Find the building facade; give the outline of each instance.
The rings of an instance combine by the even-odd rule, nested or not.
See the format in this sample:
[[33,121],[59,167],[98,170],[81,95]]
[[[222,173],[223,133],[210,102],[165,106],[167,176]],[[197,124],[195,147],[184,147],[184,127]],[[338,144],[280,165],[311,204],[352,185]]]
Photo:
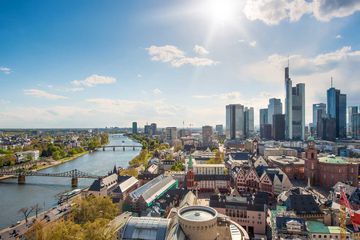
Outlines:
[[358,106],[349,106],[348,109],[348,115],[347,113],[348,121],[348,136],[351,136],[352,138],[353,134],[352,132],[353,128],[352,130],[353,115],[358,113]]
[[285,88],[286,92],[285,107],[285,133],[286,139],[293,140],[291,139],[300,140],[304,140],[305,134],[305,84],[301,83],[297,84],[294,88],[292,85],[292,81],[289,75],[289,67],[285,67]]
[[312,123],[314,128],[316,129],[315,131],[317,131],[317,125],[319,120],[320,122],[321,120],[321,119],[326,117],[326,104],[324,103],[316,103],[318,104],[313,104],[313,119]]
[[327,113],[329,118],[334,118],[336,122],[336,137],[339,138],[346,138],[346,94],[341,94],[340,90],[336,89],[332,87],[327,90]]
[[137,122],[132,122],[132,132],[133,134],[137,134],[138,132]]
[[272,131],[272,135],[273,139],[278,141],[285,140],[285,115],[283,114],[276,114],[274,115],[273,116]]
[[244,106],[240,104],[231,104],[226,106],[226,138],[229,140],[233,140],[242,139],[245,137],[244,124]]
[[251,137],[254,133],[254,108],[252,107],[247,108],[247,106],[244,111],[244,123],[245,137],[247,138]]
[[203,126],[202,129],[202,138],[203,146],[210,146],[212,145],[213,135],[213,130],[212,126]]
[[278,114],[282,114],[282,106],[281,99],[274,98],[270,98],[272,99],[269,99],[268,110],[268,123],[271,124],[273,123],[273,115]]
[[359,171],[357,163],[349,162],[345,159],[331,155],[326,157],[318,157],[317,152],[314,141],[311,138],[308,143],[308,147],[306,151],[305,168],[304,170],[305,174],[305,181],[310,184],[320,186],[327,188],[331,188],[333,186],[338,182],[342,182],[349,183],[353,186],[358,186],[358,173]]
[[171,145],[173,145],[175,141],[177,138],[177,128],[175,127],[166,127],[165,132],[165,141]]

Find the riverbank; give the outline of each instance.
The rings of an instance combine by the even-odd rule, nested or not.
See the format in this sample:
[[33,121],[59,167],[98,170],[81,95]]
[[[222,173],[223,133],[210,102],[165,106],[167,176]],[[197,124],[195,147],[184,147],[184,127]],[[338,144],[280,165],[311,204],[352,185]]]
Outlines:
[[54,160],[50,163],[38,166],[33,170],[35,170],[37,171],[49,168],[55,166],[71,161],[76,160],[76,159],[89,153],[91,152],[87,151],[84,151],[84,152],[73,155],[74,156],[64,158],[56,161]]
[[[33,169],[32,170],[34,171],[38,171],[46,169],[52,167],[62,164],[63,164],[70,161],[76,160],[76,159],[89,153],[91,152],[87,151],[84,151],[84,152],[76,154],[70,157],[67,157],[63,159],[61,159],[57,161],[54,160],[50,162],[46,163],[45,163],[42,165],[38,165]],[[5,176],[0,176],[0,181],[16,177],[13,175],[3,175]]]

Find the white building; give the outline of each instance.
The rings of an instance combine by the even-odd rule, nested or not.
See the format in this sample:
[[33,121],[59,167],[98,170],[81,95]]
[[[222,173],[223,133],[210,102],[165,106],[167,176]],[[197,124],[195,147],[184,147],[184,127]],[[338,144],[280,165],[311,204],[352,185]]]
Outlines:
[[39,159],[39,150],[29,150],[31,151],[27,151],[19,152],[15,153],[16,158],[16,162],[19,163],[29,161],[38,161]]

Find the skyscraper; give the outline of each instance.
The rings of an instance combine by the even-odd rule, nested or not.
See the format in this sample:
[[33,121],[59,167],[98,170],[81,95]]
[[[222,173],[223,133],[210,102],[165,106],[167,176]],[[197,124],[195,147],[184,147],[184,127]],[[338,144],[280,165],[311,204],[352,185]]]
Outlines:
[[254,109],[253,107],[247,108],[246,106],[244,113],[244,124],[245,136],[248,137],[252,136],[254,132]]
[[336,123],[336,137],[339,138],[346,138],[346,94],[341,94],[340,90],[336,89],[332,87],[327,90],[327,113],[330,118],[334,118]]
[[292,82],[289,76],[289,67],[285,67],[285,88],[286,92],[285,107],[285,133],[286,139],[293,140],[291,139],[300,140],[304,140],[305,136],[305,84],[301,83],[298,84],[294,87],[292,87]]
[[219,124],[215,126],[215,129],[218,135],[223,135],[223,125],[221,124]]
[[348,136],[352,136],[352,116],[357,113],[358,113],[358,107],[356,106],[349,106],[348,109],[348,129],[347,134],[348,132]]
[[244,106],[240,104],[231,104],[226,106],[226,131],[225,129],[226,138],[229,140],[244,139]]
[[[326,116],[326,104],[324,103],[316,103],[318,104],[313,104],[313,122],[312,122],[315,129],[317,126],[318,119],[325,118]],[[320,113],[320,116],[318,116],[318,113]]]
[[272,99],[269,99],[268,110],[268,123],[271,124],[272,124],[273,116],[275,114],[282,114],[282,106],[281,99],[274,98],[270,98]]
[[266,124],[268,124],[268,109],[266,108],[264,109],[260,109],[260,122],[259,126],[261,127],[261,125]]
[[360,139],[360,113],[354,113],[352,116],[352,137],[356,139]]
[[150,127],[151,125],[151,135],[156,135],[157,131],[157,124],[155,123],[151,123]]
[[132,132],[133,134],[137,134],[138,132],[137,126],[137,122],[132,122]]
[[287,139],[292,139],[292,81],[290,77],[289,76],[289,66],[285,68],[285,90],[286,94],[285,99],[285,135]]
[[165,141],[171,145],[173,145],[175,140],[177,139],[177,128],[175,127],[166,127],[165,132]]
[[202,129],[202,138],[203,146],[207,146],[205,147],[211,146],[212,142],[213,130],[212,126],[203,126]]
[[283,114],[274,114],[273,117],[272,132],[272,136],[274,140],[279,140],[277,141],[285,140],[285,115]]

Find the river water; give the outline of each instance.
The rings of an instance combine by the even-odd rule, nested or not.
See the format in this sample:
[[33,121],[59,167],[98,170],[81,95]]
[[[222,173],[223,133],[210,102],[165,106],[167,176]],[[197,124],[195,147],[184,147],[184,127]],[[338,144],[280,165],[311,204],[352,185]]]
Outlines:
[[[23,218],[23,215],[18,213],[19,209],[23,207],[29,207],[37,203],[43,208],[47,209],[51,208],[57,204],[58,194],[71,190],[71,179],[59,177],[32,177],[26,176],[26,184],[22,185],[17,185],[17,179],[11,179],[0,181],[0,229],[8,226]],[[80,157],[72,161],[40,171],[52,173],[63,172],[75,169],[97,175],[104,175],[113,170],[114,164],[118,167],[127,167],[129,161],[139,153],[139,148],[134,151],[131,147],[125,151],[121,148],[116,148],[115,152],[111,147],[104,151],[100,150]],[[124,136],[119,134],[114,134],[109,137],[110,142],[109,145],[118,145],[139,144]],[[87,187],[92,183],[93,179],[79,179],[79,188]]]

